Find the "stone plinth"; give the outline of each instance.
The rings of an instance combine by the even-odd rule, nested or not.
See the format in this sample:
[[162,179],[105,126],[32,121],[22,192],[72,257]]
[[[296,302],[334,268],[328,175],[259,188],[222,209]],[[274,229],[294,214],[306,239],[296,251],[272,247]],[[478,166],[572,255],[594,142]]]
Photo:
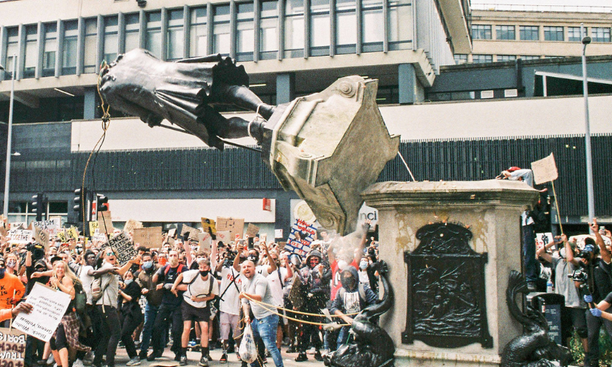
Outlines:
[[[520,270],[521,235],[520,215],[527,205],[533,205],[539,197],[538,192],[522,182],[499,180],[465,182],[383,182],[374,184],[362,193],[365,203],[379,211],[379,229],[380,257],[389,264],[391,282],[395,292],[394,307],[381,318],[381,325],[394,340],[396,348],[396,366],[494,366],[500,364],[500,354],[507,342],[522,332],[521,325],[510,317],[506,304],[505,293],[510,270]],[[487,254],[484,269],[484,301],[486,308],[487,343],[471,342],[467,345],[457,347],[431,346],[431,336],[428,344],[420,340],[413,340],[406,344],[402,344],[402,335],[407,329],[408,292],[413,287],[408,285],[408,265],[405,261],[405,254],[414,252],[422,242],[417,237],[417,231],[429,223],[456,223],[472,232],[466,250],[481,254]],[[412,299],[410,303],[423,309],[422,299]],[[443,295],[437,299],[444,303]]]

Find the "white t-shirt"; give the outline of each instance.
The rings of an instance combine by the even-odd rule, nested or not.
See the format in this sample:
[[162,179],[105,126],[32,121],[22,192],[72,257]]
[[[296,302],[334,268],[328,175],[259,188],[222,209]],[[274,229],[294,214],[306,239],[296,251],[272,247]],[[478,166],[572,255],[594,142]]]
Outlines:
[[91,285],[94,279],[94,277],[90,275],[88,275],[89,270],[93,271],[94,270],[92,266],[86,265],[81,268],[81,269],[79,278],[82,284],[83,289],[87,296],[87,304],[91,305],[92,304],[93,304],[92,296]]
[[[274,305],[278,307],[283,307],[284,303],[283,298],[283,287],[286,283],[285,279],[287,275],[287,271],[285,267],[281,267],[276,270],[267,276],[268,283],[270,288],[270,290],[274,299]],[[280,271],[280,277],[282,278],[282,282],[280,281],[279,276],[279,269]]]
[[262,276],[266,277],[270,274],[268,273],[269,265],[259,265],[257,266],[256,267],[256,273],[259,274],[264,275]]
[[191,296],[201,297],[205,297],[211,294],[219,295],[219,290],[218,283],[210,272],[206,280],[202,279],[199,273],[199,270],[192,270],[183,272],[183,283],[187,283],[187,289],[183,294],[183,300],[190,305],[197,308],[204,308],[207,306],[207,302],[196,302],[191,300]]
[[[243,281],[243,276],[232,267],[227,267],[223,266],[221,272],[221,283],[219,296],[223,295],[220,300],[220,304],[219,308],[221,312],[233,315],[240,315],[240,303],[238,297],[239,293],[238,289],[240,289]],[[232,284],[234,277],[237,280]]]

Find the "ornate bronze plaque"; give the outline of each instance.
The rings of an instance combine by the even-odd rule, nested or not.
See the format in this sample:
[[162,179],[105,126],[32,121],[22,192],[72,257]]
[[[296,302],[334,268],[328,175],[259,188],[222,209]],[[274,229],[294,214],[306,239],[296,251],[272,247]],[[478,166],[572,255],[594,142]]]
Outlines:
[[402,343],[411,344],[415,340],[420,340],[431,346],[438,347],[454,348],[480,342],[484,348],[492,348],[493,342],[488,330],[485,296],[486,295],[484,270],[487,259],[487,253],[479,254],[471,249],[468,242],[473,237],[470,230],[460,225],[449,223],[435,223],[424,226],[417,231],[416,237],[420,240],[420,245],[411,253],[406,251],[404,255],[408,270],[408,293],[406,330],[402,334]]

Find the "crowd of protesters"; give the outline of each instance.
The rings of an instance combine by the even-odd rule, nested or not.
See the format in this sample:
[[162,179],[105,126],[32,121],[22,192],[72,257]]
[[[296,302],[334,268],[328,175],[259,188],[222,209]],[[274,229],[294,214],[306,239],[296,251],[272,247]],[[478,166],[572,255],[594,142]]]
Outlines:
[[[257,237],[240,239],[227,243],[213,239],[208,247],[186,237],[164,238],[158,247],[146,247],[134,242],[138,254],[122,264],[116,249],[103,242],[91,242],[82,237],[64,242],[52,237],[46,247],[38,243],[17,244],[0,235],[0,283],[12,296],[0,301],[0,321],[8,319],[20,312],[31,312],[27,297],[36,281],[69,295],[72,300],[50,342],[46,343],[31,336],[27,336],[25,366],[81,367],[85,365],[114,367],[117,348],[124,348],[129,357],[128,366],[139,365],[142,360],[155,361],[169,348],[180,365],[195,364],[205,367],[213,362],[209,350],[221,348],[220,365],[230,358],[240,360],[239,347],[245,324],[250,322],[259,357],[250,366],[261,366],[270,357],[277,367],[283,365],[280,349],[296,354],[295,361],[307,361],[307,349],[315,348],[314,358],[321,361],[324,354],[349,341],[348,327],[354,315],[368,305],[377,301],[378,276],[374,269],[378,256],[377,242],[368,235],[369,222],[354,234],[342,237],[320,230],[317,239],[303,256],[287,251],[283,245],[267,242]],[[198,361],[188,361],[187,350],[202,352]],[[326,327],[333,319],[335,327]]]

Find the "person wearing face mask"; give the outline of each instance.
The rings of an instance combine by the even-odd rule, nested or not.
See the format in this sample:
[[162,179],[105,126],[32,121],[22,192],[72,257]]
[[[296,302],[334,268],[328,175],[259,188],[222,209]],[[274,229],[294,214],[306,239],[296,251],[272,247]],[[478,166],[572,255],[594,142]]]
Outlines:
[[142,271],[139,272],[138,277],[136,281],[141,288],[141,292],[145,297],[147,302],[145,307],[144,324],[142,332],[142,338],[139,356],[141,360],[147,358],[147,353],[151,340],[153,328],[163,295],[163,290],[158,290],[155,283],[153,281],[153,277],[159,267],[154,262],[151,254],[147,252],[142,254]]
[[[179,274],[171,290],[174,294],[178,296],[178,290],[183,291],[181,308],[183,324],[183,331],[181,339],[181,349],[180,365],[183,366],[187,364],[187,355],[186,355],[192,321],[198,322],[203,336],[208,335],[208,322],[210,319],[210,306],[209,301],[213,300],[215,296],[219,294],[219,285],[210,272],[210,260],[201,258],[198,262],[199,270],[192,270]],[[207,337],[201,337],[202,355],[198,366],[208,367],[208,358],[209,350]]]
[[0,256],[0,288],[5,291],[0,296],[0,309],[9,309],[13,307],[13,305],[20,301],[24,294],[25,288],[24,284],[20,281],[18,277],[10,273],[7,269],[5,259]]
[[18,274],[18,265],[19,263],[17,257],[14,253],[9,253],[6,257],[6,272],[13,275],[17,276]]
[[119,295],[122,299],[121,310],[121,323],[122,325],[121,338],[130,359],[125,366],[133,366],[141,364],[139,359],[132,336],[134,332],[143,320],[141,308],[138,300],[141,294],[141,287],[134,280],[133,273],[129,271],[125,273],[123,285],[119,288]]

